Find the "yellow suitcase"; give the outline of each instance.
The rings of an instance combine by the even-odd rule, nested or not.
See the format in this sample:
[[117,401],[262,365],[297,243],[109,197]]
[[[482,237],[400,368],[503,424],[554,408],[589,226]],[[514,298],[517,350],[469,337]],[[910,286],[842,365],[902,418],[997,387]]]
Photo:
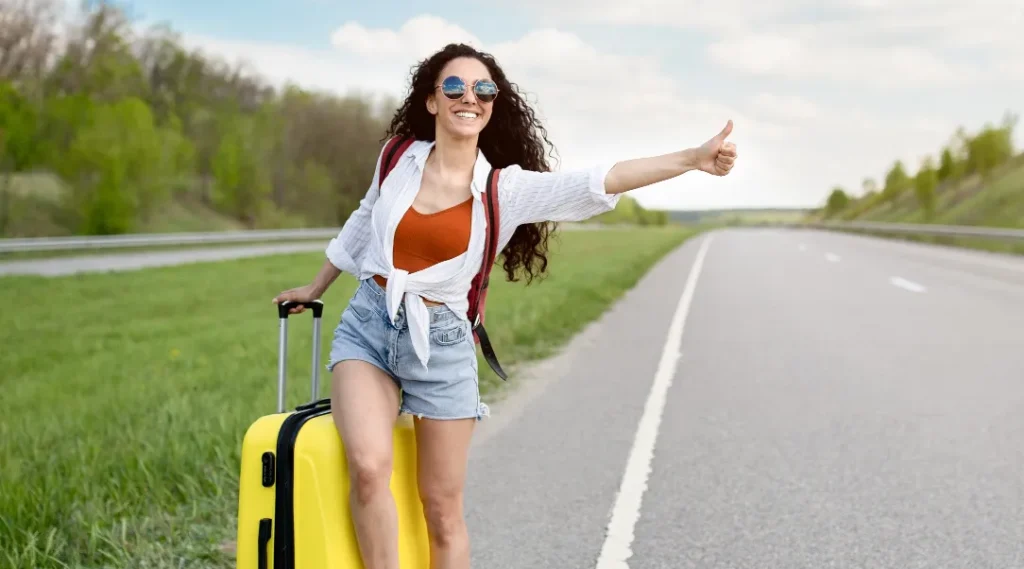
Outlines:
[[[236,558],[236,569],[363,569],[349,507],[349,475],[341,439],[332,419],[329,398],[319,400],[320,333],[323,303],[317,300],[306,304],[313,316],[312,396],[310,402],[285,411],[285,366],[289,304],[279,305],[279,347],[277,412],[257,419],[248,429],[243,439],[240,469]],[[400,566],[404,569],[429,569],[429,541],[416,481],[416,448],[411,418],[402,415],[394,431],[394,457],[391,487],[398,510]]]

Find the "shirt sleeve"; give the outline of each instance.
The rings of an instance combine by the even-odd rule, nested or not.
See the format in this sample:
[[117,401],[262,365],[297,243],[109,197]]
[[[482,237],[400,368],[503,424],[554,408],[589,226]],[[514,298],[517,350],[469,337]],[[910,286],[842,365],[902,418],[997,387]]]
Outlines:
[[525,170],[516,164],[501,170],[499,181],[499,195],[503,212],[507,211],[510,221],[517,225],[548,221],[581,222],[600,214],[613,210],[622,194],[606,194],[605,179],[614,164],[602,163],[589,168],[569,170],[562,172],[541,172]]
[[371,183],[359,206],[346,221],[336,237],[330,240],[325,251],[326,257],[338,269],[358,277],[362,258],[372,234],[370,225],[372,209],[379,196],[379,187],[378,182],[383,153],[383,149],[378,158]]

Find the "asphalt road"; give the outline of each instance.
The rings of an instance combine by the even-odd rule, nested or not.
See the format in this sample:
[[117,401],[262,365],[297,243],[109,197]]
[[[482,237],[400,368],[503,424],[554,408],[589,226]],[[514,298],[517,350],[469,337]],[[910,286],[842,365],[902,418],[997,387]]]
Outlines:
[[1024,260],[836,233],[765,229],[730,229],[692,240],[662,262],[601,320],[586,330],[562,355],[535,368],[506,400],[492,404],[494,416],[482,423],[472,452],[466,500],[475,567],[544,568],[908,568],[1024,567]]

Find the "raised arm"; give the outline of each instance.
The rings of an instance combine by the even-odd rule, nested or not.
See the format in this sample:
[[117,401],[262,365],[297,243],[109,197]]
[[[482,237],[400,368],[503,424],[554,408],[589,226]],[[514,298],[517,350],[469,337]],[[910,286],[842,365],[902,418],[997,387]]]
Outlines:
[[562,172],[534,172],[515,167],[508,168],[502,173],[501,187],[503,203],[507,205],[511,219],[516,225],[545,221],[583,221],[613,209],[623,193],[676,177],[692,170],[698,170],[717,176],[725,176],[730,172],[737,157],[735,144],[724,141],[733,129],[730,120],[723,130],[700,146],[657,156],[625,160],[614,163]]
[[676,177],[692,170],[698,170],[718,176],[725,176],[730,172],[737,156],[735,144],[725,142],[726,137],[733,131],[731,119],[720,133],[700,146],[657,156],[620,161],[609,171],[605,181],[605,191],[610,194],[618,194]]

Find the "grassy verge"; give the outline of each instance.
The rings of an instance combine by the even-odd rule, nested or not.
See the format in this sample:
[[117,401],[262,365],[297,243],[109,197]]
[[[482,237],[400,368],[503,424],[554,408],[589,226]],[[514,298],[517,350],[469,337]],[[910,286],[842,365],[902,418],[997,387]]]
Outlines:
[[[270,300],[277,291],[306,282],[320,266],[322,254],[312,253],[156,269],[120,274],[96,274],[53,279],[18,277],[0,279],[0,296],[8,300],[0,321],[5,337],[0,363],[0,533],[0,567],[232,567],[232,560],[218,545],[234,538],[238,459],[241,437],[253,419],[274,409],[278,322]],[[529,287],[494,278],[488,308],[489,332],[505,365],[547,355],[601,313],[661,257],[691,234],[678,228],[564,232],[553,245],[550,277]],[[308,399],[310,323],[308,313],[290,322],[289,405]],[[326,356],[332,329],[356,283],[344,274],[327,294],[322,353]],[[481,362],[483,390],[493,394],[500,383]]]

